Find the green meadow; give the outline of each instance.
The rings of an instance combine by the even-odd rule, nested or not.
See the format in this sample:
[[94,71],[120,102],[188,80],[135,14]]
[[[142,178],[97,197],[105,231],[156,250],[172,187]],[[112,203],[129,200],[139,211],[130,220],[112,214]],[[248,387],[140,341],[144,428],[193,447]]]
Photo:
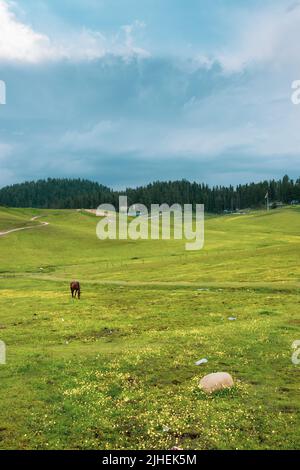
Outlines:
[[[86,212],[72,210],[0,209],[0,232],[34,225],[35,227],[0,236],[0,339],[6,343],[6,364],[0,365],[0,449],[169,449],[175,445],[187,449],[300,449],[300,367],[292,363],[292,343],[300,338],[300,265],[300,207],[290,207],[269,212],[255,211],[243,215],[207,216],[205,223],[205,245],[202,251],[186,252],[183,240],[161,241],[99,241],[96,236],[97,217]],[[197,385],[204,375],[218,371],[230,372],[236,387],[206,396]],[[82,300],[70,299],[69,284],[72,279],[79,279],[82,287]],[[207,357],[208,363],[197,367],[194,362]]]

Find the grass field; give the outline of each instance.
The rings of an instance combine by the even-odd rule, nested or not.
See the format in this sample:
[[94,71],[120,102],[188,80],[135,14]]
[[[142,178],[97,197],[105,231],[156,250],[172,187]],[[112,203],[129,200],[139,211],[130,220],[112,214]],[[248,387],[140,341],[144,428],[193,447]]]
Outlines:
[[[16,209],[0,209],[0,232],[36,223],[36,228],[0,236],[0,339],[7,344],[7,364],[0,366],[0,449],[168,449],[175,445],[188,449],[295,449],[300,447],[300,367],[291,362],[293,340],[300,339],[299,291],[300,287],[300,208],[293,207],[274,211],[206,218],[205,248],[198,252],[185,252],[183,241],[98,241],[95,232],[97,219],[91,214],[75,211]],[[236,387],[207,397],[198,387],[199,379],[206,374],[225,370],[233,375]],[[69,281],[76,278],[82,283],[82,300],[70,299]],[[208,364],[197,367],[195,361],[207,357]]]

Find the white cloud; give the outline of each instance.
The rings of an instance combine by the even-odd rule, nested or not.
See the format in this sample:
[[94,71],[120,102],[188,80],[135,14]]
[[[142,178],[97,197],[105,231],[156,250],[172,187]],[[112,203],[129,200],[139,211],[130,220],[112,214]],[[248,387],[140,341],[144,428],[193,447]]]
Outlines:
[[7,2],[1,0],[0,5],[0,58],[7,60],[22,60],[32,62],[34,62],[46,56],[48,57],[52,55],[51,45],[48,37],[42,34],[34,32],[30,27],[23,24],[18,21],[12,11],[11,11]]
[[74,60],[91,60],[103,57],[107,54],[112,54],[124,57],[125,59],[135,56],[147,56],[148,52],[137,46],[134,39],[134,32],[139,28],[144,27],[143,23],[136,21],[131,25],[124,26],[121,33],[112,38],[105,37],[101,32],[84,29],[80,31],[75,31],[59,41],[55,40],[44,34],[34,31],[31,26],[23,23],[19,20],[13,11],[13,4],[5,0],[0,0],[0,61],[11,61],[35,63],[44,61],[65,59]]
[[300,18],[300,10],[298,2],[287,9],[279,8],[275,6],[268,10],[264,9],[253,13],[246,11],[240,11],[235,14],[233,18],[235,25],[233,28],[235,32],[233,40],[229,47],[216,51],[216,57],[226,72],[238,72],[249,66],[259,64],[279,65],[283,66],[294,62],[298,63],[300,55],[300,32],[299,28]]

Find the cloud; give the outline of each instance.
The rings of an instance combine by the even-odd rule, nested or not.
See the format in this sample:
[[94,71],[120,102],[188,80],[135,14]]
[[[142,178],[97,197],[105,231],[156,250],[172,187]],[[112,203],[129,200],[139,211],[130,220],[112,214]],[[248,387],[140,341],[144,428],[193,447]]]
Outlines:
[[145,57],[149,55],[147,51],[135,44],[134,33],[139,29],[145,26],[143,22],[136,21],[131,25],[124,26],[119,33],[111,37],[107,37],[99,31],[95,31],[83,28],[79,31],[75,31],[68,34],[68,36],[59,40],[51,38],[45,34],[33,30],[32,27],[21,22],[17,17],[13,10],[13,4],[4,0],[0,0],[0,61],[9,61],[29,63],[38,63],[48,61],[54,61],[66,59],[71,60],[92,60],[101,58],[108,54],[120,56],[127,59],[133,56],[140,56]]
[[[160,43],[159,54],[149,57],[144,49],[138,46],[136,39],[145,27],[144,22],[118,19],[112,28],[116,33],[102,33],[99,24],[90,25],[91,29],[72,26],[62,27],[63,20],[55,30],[48,28],[48,35],[40,34],[25,21],[18,18],[26,18],[0,0],[0,20],[3,27],[0,31],[1,78],[7,82],[9,94],[7,106],[0,107],[1,126],[0,139],[8,143],[0,145],[1,174],[0,184],[28,179],[51,176],[83,176],[120,187],[125,184],[138,184],[154,179],[194,178],[214,183],[239,182],[287,173],[298,177],[300,138],[298,130],[300,121],[300,106],[292,106],[290,99],[290,84],[298,75],[300,9],[261,8],[255,12],[235,11],[227,15],[228,30],[222,32],[224,40],[222,49],[209,43],[210,55],[206,49],[191,59],[176,51],[172,55],[164,43]],[[167,29],[174,41],[173,48],[181,41]],[[41,65],[31,68],[32,63]]]
[[299,8],[300,6],[300,2],[298,1],[296,2],[295,2],[289,5],[286,10],[287,12],[291,12]]
[[2,161],[2,162],[8,158],[11,155],[12,151],[12,147],[11,145],[6,143],[1,143],[0,141],[0,161]]
[[[119,56],[127,60],[135,56],[144,58],[150,56],[149,52],[136,43],[136,35],[147,26],[143,21],[137,20],[122,26],[113,33],[106,33],[88,28],[73,29],[67,28],[68,33],[62,33],[53,37],[35,30],[29,25],[20,20],[18,5],[6,0],[0,0],[0,61],[12,61],[34,63],[63,60],[83,61],[100,59],[107,55]],[[271,9],[265,8],[250,12],[246,9],[230,10],[228,25],[231,32],[228,31],[222,47],[215,46],[209,55],[206,51],[196,52],[193,57],[193,63],[195,67],[210,69],[217,63],[221,65],[224,72],[234,74],[259,64],[287,63],[298,59],[300,52],[299,30],[300,14],[299,1],[284,9],[274,5]],[[165,53],[163,45],[160,50]]]
[[[287,120],[283,126],[280,116],[270,120],[265,116],[256,123],[240,121],[238,115],[235,118],[235,125],[222,126],[214,125],[210,120],[206,126],[189,126],[187,121],[183,120],[180,126],[174,122],[152,123],[149,128],[147,121],[120,120],[116,122],[108,121],[99,122],[86,131],[75,130],[66,132],[60,139],[56,140],[57,151],[74,155],[97,155],[100,159],[104,156],[110,156],[111,158],[131,155],[140,158],[142,162],[148,160],[155,161],[171,161],[175,158],[192,161],[205,162],[214,160],[217,156],[238,155],[241,163],[246,156],[253,155],[252,163],[259,166],[261,162],[261,157],[272,156],[273,162],[284,161],[287,157],[297,159],[299,154],[300,140],[297,127],[293,118]],[[251,164],[248,160],[247,165]]]
[[218,61],[226,72],[235,73],[257,65],[282,66],[293,63],[293,61],[298,63],[300,52],[299,29],[300,15],[299,2],[290,5],[286,10],[273,4],[272,8],[259,9],[250,13],[247,9],[235,12],[232,16],[234,33],[233,38],[224,48],[215,50],[214,59]]
[[136,30],[145,28],[145,23],[141,21],[137,20],[136,19],[133,23],[128,25],[124,25],[121,29],[124,31],[125,35],[125,41],[124,46],[121,47],[121,49],[124,48],[122,53],[126,55],[126,50],[128,55],[129,50],[130,52],[129,56],[133,53],[140,56],[144,57],[148,57],[149,53],[143,49],[139,47],[136,46],[134,40],[134,33]]
[[30,27],[19,22],[10,8],[7,2],[1,0],[0,7],[0,22],[1,26],[0,33],[0,58],[6,60],[22,60],[30,62],[34,62],[43,58],[49,58],[53,53],[49,38],[42,34],[34,32]]

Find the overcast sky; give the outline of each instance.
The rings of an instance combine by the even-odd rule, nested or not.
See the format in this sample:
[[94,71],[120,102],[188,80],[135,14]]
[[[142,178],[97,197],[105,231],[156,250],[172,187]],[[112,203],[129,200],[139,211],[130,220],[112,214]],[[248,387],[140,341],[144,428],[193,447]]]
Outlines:
[[291,83],[300,77],[300,2],[277,0],[154,0],[0,0],[0,79],[5,81],[7,89],[7,105],[0,105],[0,186],[22,181],[48,177],[85,177],[118,188],[160,180],[185,178],[211,184],[231,184],[282,176],[286,173],[293,177],[300,177],[300,107],[291,103]]

